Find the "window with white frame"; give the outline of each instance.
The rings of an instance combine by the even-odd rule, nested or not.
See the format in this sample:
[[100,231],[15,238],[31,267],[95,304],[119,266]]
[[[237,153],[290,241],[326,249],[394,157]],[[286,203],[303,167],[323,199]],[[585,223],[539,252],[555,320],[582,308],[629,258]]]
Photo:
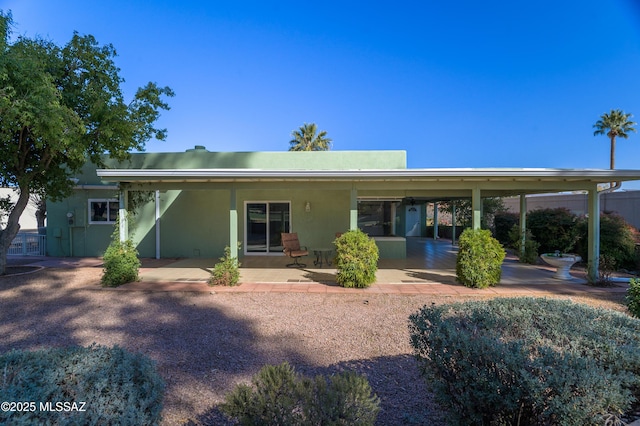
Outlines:
[[116,199],[88,199],[89,219],[89,224],[113,224],[115,223],[119,213],[119,201]]

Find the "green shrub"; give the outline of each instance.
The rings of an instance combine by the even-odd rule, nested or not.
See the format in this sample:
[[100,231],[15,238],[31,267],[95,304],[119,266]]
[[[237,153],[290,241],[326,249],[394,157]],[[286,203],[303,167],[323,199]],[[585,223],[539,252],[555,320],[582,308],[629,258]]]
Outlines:
[[475,230],[468,228],[461,235],[459,241],[459,249],[456,262],[456,274],[458,281],[469,287],[480,288],[484,288],[498,284],[501,277],[501,266],[505,256],[505,252],[502,246],[496,239],[492,237],[490,231],[481,229]]
[[535,425],[539,424],[578,425],[614,424],[629,410],[640,392],[640,321],[618,312],[576,304],[566,300],[522,298],[499,298],[491,300],[425,307],[410,316],[411,342],[422,372],[433,385],[436,397],[449,411],[454,424],[474,425],[503,424]]
[[[78,347],[50,349],[35,351],[11,351],[0,356],[0,401],[20,401],[34,402],[34,410],[24,411],[0,411],[0,424],[23,425],[45,424],[52,425],[155,425],[160,422],[164,387],[164,383],[156,371],[154,363],[143,355],[131,353],[117,346],[110,348],[94,345],[87,348]],[[76,403],[77,410],[48,411],[41,409],[40,403]]]
[[610,256],[604,255],[599,256],[598,281],[595,283],[591,283],[596,285],[605,286],[610,286],[614,284],[612,278],[614,273],[618,268],[616,259]]
[[103,286],[114,287],[127,283],[137,281],[139,278],[138,271],[139,273],[140,262],[138,258],[138,252],[130,239],[123,242],[113,240],[108,247],[103,256],[103,274],[101,281]]
[[514,227],[518,227],[520,220],[519,214],[505,211],[501,211],[496,213],[494,217],[495,237],[503,246],[510,246],[513,241],[511,237],[511,231]]
[[224,250],[224,256],[220,258],[220,262],[215,265],[212,271],[209,281],[209,285],[213,285],[234,286],[238,284],[240,276],[240,272],[239,268],[241,264],[236,257],[231,257],[230,249],[227,245]]
[[374,425],[379,409],[379,398],[374,395],[366,378],[354,372],[342,372],[335,375],[330,376],[328,382],[323,376],[316,376],[314,380],[306,379],[302,381],[308,389],[309,401],[304,410],[308,419],[312,420],[311,424],[346,425]]
[[330,377],[328,381],[320,375],[312,379],[298,375],[287,362],[277,366],[265,365],[253,379],[252,386],[241,384],[232,392],[226,396],[224,403],[220,405],[220,410],[229,417],[236,420],[242,425],[373,425],[379,411],[379,400],[372,392],[368,382],[364,377],[351,372],[344,372]]
[[377,264],[379,257],[379,252],[375,241],[362,231],[358,229],[356,230],[351,230],[343,234],[334,241],[336,248],[336,254],[335,263],[337,270],[336,281],[344,287],[364,288],[370,286],[376,279]]
[[[613,260],[617,267],[632,270],[636,268],[635,238],[633,228],[626,222],[622,216],[614,213],[602,213],[600,216],[600,255]],[[578,222],[577,227],[580,238],[576,247],[576,252],[586,261],[590,260],[588,257],[588,221],[585,217]]]
[[627,306],[631,314],[636,317],[640,317],[640,278],[631,278],[630,281],[630,286],[627,291],[626,300]]
[[527,214],[527,228],[531,230],[534,238],[539,244],[539,252],[542,253],[554,252],[558,250],[563,253],[569,253],[573,251],[579,236],[576,225],[578,217],[565,208],[548,208],[533,210]]
[[524,246],[524,252],[523,254],[522,246],[521,231],[519,225],[514,225],[509,233],[510,241],[510,246],[516,250],[521,263],[536,264],[538,260],[538,249],[539,245],[535,240],[532,233],[529,229],[526,230]]

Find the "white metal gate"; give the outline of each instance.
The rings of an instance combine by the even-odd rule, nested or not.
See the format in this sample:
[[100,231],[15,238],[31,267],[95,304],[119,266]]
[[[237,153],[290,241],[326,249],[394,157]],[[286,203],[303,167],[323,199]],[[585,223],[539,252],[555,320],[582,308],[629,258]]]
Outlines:
[[44,256],[46,253],[46,235],[42,235],[35,233],[19,233],[14,239],[11,244],[8,251],[7,255],[30,256]]

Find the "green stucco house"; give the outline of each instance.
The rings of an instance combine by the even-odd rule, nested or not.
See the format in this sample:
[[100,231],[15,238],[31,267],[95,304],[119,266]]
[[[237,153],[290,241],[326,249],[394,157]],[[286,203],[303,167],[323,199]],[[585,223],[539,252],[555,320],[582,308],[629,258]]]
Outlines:
[[[406,151],[234,152],[209,152],[203,146],[179,153],[136,153],[127,161],[120,163],[109,161],[103,170],[88,163],[77,179],[74,194],[61,202],[48,203],[47,254],[53,256],[101,256],[115,230],[122,239],[132,237],[142,257],[220,257],[227,245],[238,257],[282,255],[280,232],[297,232],[302,244],[311,248],[330,247],[336,233],[359,227],[375,238],[380,248],[381,258],[405,258],[405,237],[425,234],[425,203],[464,198],[473,199],[473,227],[480,227],[481,197],[521,195],[521,203],[525,203],[525,194],[583,190],[589,192],[589,212],[599,212],[598,184],[615,181],[640,180],[640,170],[512,169],[407,169]],[[590,255],[599,253],[599,214],[590,214]],[[133,191],[144,199],[132,212],[128,205]],[[119,229],[113,229],[118,217],[122,218]]]
[[[303,244],[309,247],[330,247],[337,232],[343,232],[351,227],[352,193],[358,190],[352,178],[347,181],[308,176],[312,170],[324,173],[364,170],[406,170],[406,155],[405,151],[319,152],[209,152],[201,146],[182,153],[137,153],[124,163],[109,163],[109,169],[99,170],[88,164],[80,175],[73,196],[61,202],[48,204],[48,254],[55,256],[101,256],[109,243],[120,208],[121,191],[144,191],[147,201],[130,214],[127,235],[133,238],[142,257],[221,257],[225,246],[233,245],[233,240],[241,242],[239,255],[282,255],[280,232],[297,232]],[[360,224],[365,231],[379,239],[385,257],[404,257],[404,237],[404,215],[399,208],[405,195],[368,190],[363,187],[356,200],[361,211]],[[150,174],[155,176],[112,176],[117,172]],[[285,169],[290,177],[269,176]],[[174,173],[178,170],[191,176],[179,177]]]

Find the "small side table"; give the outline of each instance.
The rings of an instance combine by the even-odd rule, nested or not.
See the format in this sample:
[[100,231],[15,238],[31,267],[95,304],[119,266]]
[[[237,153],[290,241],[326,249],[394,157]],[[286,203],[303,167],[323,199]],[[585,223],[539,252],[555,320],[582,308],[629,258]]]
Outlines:
[[314,265],[317,266],[322,267],[325,262],[329,266],[333,265],[330,259],[333,249],[329,248],[317,248],[313,250],[315,257],[316,255],[316,260],[314,260]]

